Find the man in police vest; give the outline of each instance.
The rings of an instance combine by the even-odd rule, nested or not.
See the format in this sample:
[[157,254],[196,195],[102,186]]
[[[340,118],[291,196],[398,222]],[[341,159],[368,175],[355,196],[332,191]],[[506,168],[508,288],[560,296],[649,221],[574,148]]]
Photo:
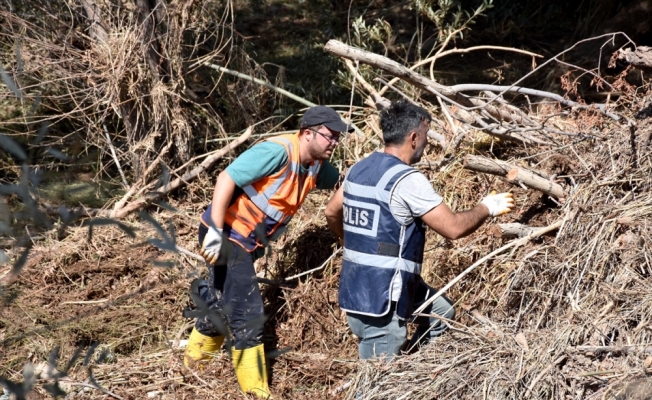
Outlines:
[[[359,339],[359,355],[361,359],[380,357],[390,358],[399,354],[407,342],[406,322],[411,316],[414,310],[437,291],[425,283],[420,276],[425,240],[425,224],[447,239],[457,239],[470,234],[480,227],[487,218],[510,212],[514,205],[511,193],[486,196],[477,207],[454,214],[434,190],[425,176],[410,166],[420,160],[427,142],[428,127],[431,117],[422,107],[399,101],[380,113],[380,119],[385,147],[384,152],[376,152],[352,166],[348,172],[342,186],[331,198],[325,212],[329,226],[344,242],[344,255],[339,288],[339,305],[346,312],[350,329]],[[420,345],[441,334],[447,329],[439,319],[420,317],[415,320],[419,327],[409,343]],[[451,319],[455,316],[453,306],[447,298],[440,297],[423,312]]]
[[[199,240],[202,255],[206,258],[209,270],[208,283],[198,291],[208,308],[220,314],[227,323],[233,338],[232,357],[239,385],[243,392],[250,392],[264,398],[270,396],[263,347],[261,340],[264,317],[263,303],[253,262],[264,254],[264,244],[280,235],[312,189],[332,189],[338,181],[339,173],[328,161],[339,141],[341,133],[347,130],[347,126],[333,109],[323,106],[316,106],[307,110],[302,119],[299,133],[274,137],[255,145],[243,153],[218,176],[211,203],[202,216],[199,228]],[[211,322],[210,316],[198,319],[189,339],[184,356],[184,365],[191,366],[202,360],[210,359],[221,347],[227,333]]]

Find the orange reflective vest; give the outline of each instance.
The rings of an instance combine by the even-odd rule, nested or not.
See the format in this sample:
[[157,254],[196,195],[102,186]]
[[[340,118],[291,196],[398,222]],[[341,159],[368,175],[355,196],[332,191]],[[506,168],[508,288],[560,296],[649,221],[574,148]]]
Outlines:
[[[230,239],[238,243],[249,252],[254,251],[257,247],[262,247],[265,242],[276,238],[285,230],[285,226],[296,213],[308,194],[317,184],[317,176],[322,165],[322,161],[314,161],[307,167],[307,173],[302,176],[299,152],[300,143],[298,133],[278,136],[268,139],[284,146],[288,155],[288,163],[277,172],[242,188],[244,192],[232,201],[225,214],[225,224],[231,228]],[[225,227],[225,234],[229,230]]]

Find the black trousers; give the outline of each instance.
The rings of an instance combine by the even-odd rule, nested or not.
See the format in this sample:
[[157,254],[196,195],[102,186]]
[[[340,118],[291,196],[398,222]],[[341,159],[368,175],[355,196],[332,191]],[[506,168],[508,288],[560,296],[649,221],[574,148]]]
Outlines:
[[[199,293],[212,314],[198,319],[195,325],[196,330],[200,333],[207,336],[232,335],[233,345],[237,350],[253,347],[260,344],[265,318],[262,298],[256,276],[254,265],[254,256],[235,243],[225,239],[222,245],[221,256],[215,264],[207,264],[208,270],[208,281],[200,285]],[[201,223],[198,234],[200,246],[208,229]],[[223,320],[231,332],[224,332]]]

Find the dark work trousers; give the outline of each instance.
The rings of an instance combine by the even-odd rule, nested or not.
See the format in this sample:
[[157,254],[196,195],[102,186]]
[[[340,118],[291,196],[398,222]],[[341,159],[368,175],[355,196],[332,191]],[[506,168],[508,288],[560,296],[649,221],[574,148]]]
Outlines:
[[[238,351],[258,345],[263,331],[264,319],[264,307],[254,267],[254,256],[240,246],[225,239],[222,245],[222,255],[216,264],[207,264],[209,273],[206,290],[200,290],[200,295],[205,302],[209,309],[225,319],[233,337],[233,345]],[[214,336],[225,335],[210,320],[208,316],[197,320],[195,327],[199,333],[208,336]],[[203,242],[207,229],[204,225],[200,223],[199,232],[199,244]]]

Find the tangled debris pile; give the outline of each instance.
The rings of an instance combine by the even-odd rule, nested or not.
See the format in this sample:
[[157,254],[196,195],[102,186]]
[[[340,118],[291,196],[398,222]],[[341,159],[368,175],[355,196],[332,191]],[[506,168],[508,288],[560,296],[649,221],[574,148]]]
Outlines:
[[[458,210],[470,208],[483,193],[513,191],[517,212],[499,218],[482,231],[454,244],[432,236],[427,247],[424,277],[434,285],[452,287],[446,294],[456,302],[458,319],[448,322],[451,332],[418,352],[384,365],[365,362],[348,388],[346,398],[384,399],[481,398],[519,399],[524,398],[634,398],[635,393],[647,393],[643,379],[651,371],[649,315],[652,304],[649,292],[652,199],[650,195],[652,164],[649,148],[652,124],[646,112],[649,81],[637,90],[626,83],[623,74],[620,81],[611,83],[620,88],[620,98],[611,108],[582,105],[565,114],[559,109],[513,117],[518,111],[502,100],[494,111],[486,108],[489,100],[499,97],[492,93],[471,103],[470,118],[463,118],[464,107],[440,104],[445,114],[492,135],[472,142],[469,132],[458,147],[447,146],[444,156],[423,165],[435,165],[429,175],[448,203]],[[441,99],[461,95],[457,91],[430,83],[401,67],[400,77]],[[339,43],[329,43],[331,52],[391,71],[394,66],[385,59],[353,49],[338,50]],[[367,86],[372,104],[383,107],[378,92]],[[413,100],[432,110],[425,100]]]

